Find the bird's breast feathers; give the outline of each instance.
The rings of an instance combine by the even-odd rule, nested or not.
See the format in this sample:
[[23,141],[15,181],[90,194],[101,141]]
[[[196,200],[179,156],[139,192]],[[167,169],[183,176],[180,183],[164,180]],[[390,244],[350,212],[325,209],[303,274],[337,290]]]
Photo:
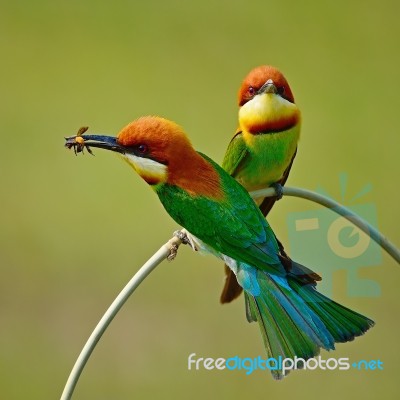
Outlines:
[[279,181],[288,167],[296,151],[298,141],[300,133],[300,126],[296,125],[286,131],[274,134],[254,135],[248,132],[243,132],[243,137],[246,143],[248,150],[247,160],[234,176],[248,191],[262,189],[271,184]]
[[239,115],[239,123],[242,131],[247,131],[254,134],[273,132],[278,132],[289,129],[300,122],[300,112],[296,104],[290,102],[278,95],[270,93],[267,93],[256,96],[240,108]]

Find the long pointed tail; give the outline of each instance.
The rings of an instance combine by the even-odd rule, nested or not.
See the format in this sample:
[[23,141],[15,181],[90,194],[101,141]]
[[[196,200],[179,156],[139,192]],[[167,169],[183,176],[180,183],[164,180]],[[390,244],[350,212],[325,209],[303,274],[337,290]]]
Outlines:
[[[317,291],[314,285],[307,285],[290,276],[286,278],[280,277],[258,270],[245,268],[238,275],[238,281],[244,285],[247,317],[249,321],[258,321],[268,356],[278,360],[280,355],[282,359],[298,357],[306,360],[319,354],[321,348],[329,350],[334,349],[334,342],[347,342],[361,335],[375,324],[372,320],[331,300]],[[281,368],[271,371],[274,379],[282,379],[285,375]]]

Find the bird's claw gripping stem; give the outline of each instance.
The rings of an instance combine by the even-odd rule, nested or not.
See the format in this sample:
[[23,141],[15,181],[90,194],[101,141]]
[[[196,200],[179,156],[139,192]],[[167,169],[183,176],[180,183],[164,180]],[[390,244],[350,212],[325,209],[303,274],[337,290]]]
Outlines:
[[[193,247],[193,245],[190,240],[185,231],[183,230],[179,230],[181,231],[174,231],[173,236],[178,238],[181,242],[183,244],[188,244]],[[176,258],[178,249],[179,248],[179,244],[171,244],[170,247],[170,252],[167,258],[168,261],[172,261]]]
[[192,240],[190,236],[188,235],[186,230],[185,229],[181,229],[183,230],[175,231],[173,235],[181,240],[182,244],[187,245],[188,245],[193,249],[191,250],[196,251],[198,250],[195,244]]
[[270,186],[273,187],[275,189],[276,195],[277,200],[280,200],[283,196],[283,186],[279,183],[274,183]]
[[184,231],[180,230],[173,232],[173,236],[174,236],[181,240],[182,244],[186,244],[184,245],[190,244],[190,241],[187,235]]

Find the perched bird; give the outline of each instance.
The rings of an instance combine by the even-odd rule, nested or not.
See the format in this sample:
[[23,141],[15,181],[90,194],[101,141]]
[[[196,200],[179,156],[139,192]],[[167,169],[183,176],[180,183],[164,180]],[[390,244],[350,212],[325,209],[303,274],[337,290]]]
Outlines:
[[[244,79],[238,93],[239,113],[239,128],[229,144],[222,163],[223,168],[249,191],[261,189],[274,185],[279,191],[279,185],[284,185],[288,177],[297,149],[297,143],[299,139],[301,122],[300,111],[295,102],[290,86],[281,72],[272,66],[263,65],[253,69]],[[225,265],[226,276],[223,290],[220,299],[221,303],[227,303],[238,297],[242,291],[231,269]],[[257,200],[264,217],[268,214],[275,202],[276,197],[268,197]],[[278,241],[281,256],[288,263],[292,262],[287,256],[281,243]]]
[[[175,221],[186,229],[190,242],[196,249],[219,257],[232,269],[245,293],[247,319],[258,322],[268,356],[276,359],[300,357],[306,360],[318,354],[321,348],[334,349],[334,342],[346,342],[364,333],[373,325],[373,321],[329,299],[316,291],[315,273],[293,262],[289,271],[280,261],[278,245],[272,230],[261,212],[246,190],[222,168],[205,155],[195,151],[181,127],[173,122],[157,117],[142,117],[129,124],[116,137],[82,134],[76,145],[102,148],[119,153],[150,186],[155,191],[166,210]],[[280,367],[271,372],[276,380],[286,375]],[[66,147],[74,146],[73,138],[68,138]]]

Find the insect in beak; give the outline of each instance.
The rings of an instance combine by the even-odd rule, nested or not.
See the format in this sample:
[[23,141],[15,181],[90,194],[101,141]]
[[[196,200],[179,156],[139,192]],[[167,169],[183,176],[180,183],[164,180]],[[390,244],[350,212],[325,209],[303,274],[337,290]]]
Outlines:
[[75,137],[74,136],[65,138],[66,140],[65,146],[69,149],[73,147],[75,155],[76,155],[81,152],[84,154],[84,149],[86,148],[89,154],[94,155],[92,151],[89,146],[85,144],[85,140],[82,136],[88,129],[88,127],[80,127]]

